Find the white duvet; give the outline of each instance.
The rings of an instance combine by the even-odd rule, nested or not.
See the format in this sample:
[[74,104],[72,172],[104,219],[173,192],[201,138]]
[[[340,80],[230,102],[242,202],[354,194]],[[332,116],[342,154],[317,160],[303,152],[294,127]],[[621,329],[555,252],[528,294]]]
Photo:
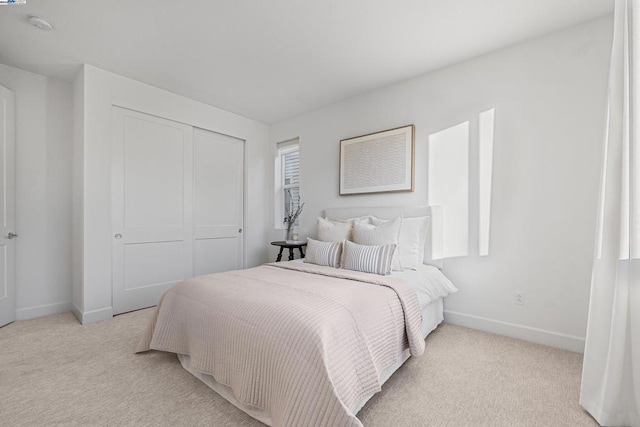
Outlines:
[[[414,270],[392,271],[391,276],[400,278],[408,282],[414,290],[416,292],[421,309],[425,307],[429,304],[441,298],[443,298],[458,291],[458,290],[452,283],[437,267],[424,264]],[[304,259],[296,259],[294,262],[303,263]]]
[[403,279],[409,283],[416,293],[421,308],[439,299],[447,296],[458,291],[458,290],[446,276],[436,267],[428,265],[422,265],[415,270],[393,271],[390,276]]

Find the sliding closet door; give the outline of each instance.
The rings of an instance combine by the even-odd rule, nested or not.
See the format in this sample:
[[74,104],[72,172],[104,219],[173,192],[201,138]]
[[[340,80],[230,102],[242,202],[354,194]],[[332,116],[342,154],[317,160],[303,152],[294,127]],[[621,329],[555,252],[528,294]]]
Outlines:
[[113,308],[115,314],[156,305],[163,293],[178,282],[193,275],[193,128],[183,124],[125,109],[113,107],[113,147],[112,158],[113,254]]
[[243,189],[244,141],[224,135],[196,128],[194,132],[194,177],[195,189],[194,222],[194,262],[195,276],[243,268]]

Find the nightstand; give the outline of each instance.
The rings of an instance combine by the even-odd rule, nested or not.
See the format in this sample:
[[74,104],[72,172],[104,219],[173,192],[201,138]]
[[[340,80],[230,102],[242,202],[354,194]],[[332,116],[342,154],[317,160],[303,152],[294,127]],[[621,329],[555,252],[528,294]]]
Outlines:
[[301,258],[304,258],[305,256],[303,249],[308,243],[305,241],[297,241],[293,242],[281,241],[275,241],[270,243],[271,245],[280,247],[280,250],[278,254],[276,262],[280,262],[282,258],[283,250],[288,247],[289,253],[289,260],[294,260],[294,249],[298,249],[300,253]]

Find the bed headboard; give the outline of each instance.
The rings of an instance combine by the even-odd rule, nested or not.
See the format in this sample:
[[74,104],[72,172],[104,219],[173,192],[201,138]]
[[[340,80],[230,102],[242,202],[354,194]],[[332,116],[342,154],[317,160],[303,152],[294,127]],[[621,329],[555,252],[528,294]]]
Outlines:
[[443,267],[443,206],[406,206],[404,207],[373,207],[329,208],[324,210],[324,216],[336,219],[344,219],[369,215],[372,215],[382,219],[392,219],[399,216],[410,217],[431,216],[431,219],[425,247],[425,254],[424,263],[435,266],[439,268]]

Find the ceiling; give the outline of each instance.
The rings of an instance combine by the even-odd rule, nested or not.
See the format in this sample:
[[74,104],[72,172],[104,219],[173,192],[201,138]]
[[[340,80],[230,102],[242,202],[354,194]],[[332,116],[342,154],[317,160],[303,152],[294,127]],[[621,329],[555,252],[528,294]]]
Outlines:
[[[268,124],[380,87],[404,80],[447,65],[572,25],[612,13],[613,0],[320,0],[134,0],[27,0],[27,5],[0,6],[0,63],[58,78],[72,80],[81,63],[87,63]],[[27,14],[39,14],[51,20],[55,28],[50,32],[38,30],[27,23]]]

